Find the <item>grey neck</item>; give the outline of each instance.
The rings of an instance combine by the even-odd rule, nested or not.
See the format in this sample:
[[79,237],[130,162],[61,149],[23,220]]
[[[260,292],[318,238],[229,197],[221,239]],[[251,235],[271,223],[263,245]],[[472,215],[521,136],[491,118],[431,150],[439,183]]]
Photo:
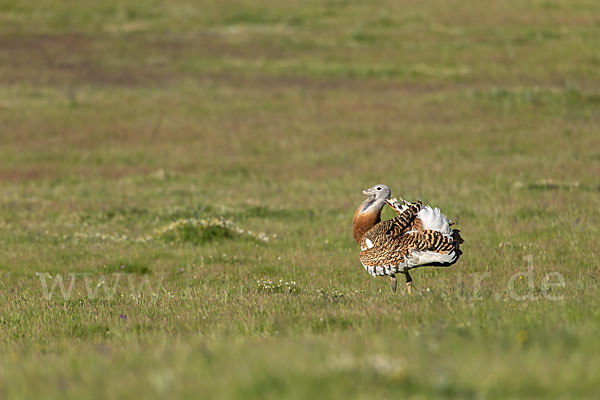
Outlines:
[[377,198],[371,198],[373,199],[368,199],[364,202],[363,203],[361,209],[361,213],[370,212],[379,212],[384,207],[385,203],[385,199]]

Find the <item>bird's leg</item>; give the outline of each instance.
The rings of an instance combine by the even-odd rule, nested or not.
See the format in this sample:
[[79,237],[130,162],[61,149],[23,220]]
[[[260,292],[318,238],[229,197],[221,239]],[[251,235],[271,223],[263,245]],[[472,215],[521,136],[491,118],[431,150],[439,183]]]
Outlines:
[[393,293],[397,292],[396,291],[397,285],[397,280],[394,274],[392,274],[390,275],[391,281],[391,288]]
[[406,284],[407,294],[411,294],[412,290],[412,278],[407,270],[405,273],[406,280]]

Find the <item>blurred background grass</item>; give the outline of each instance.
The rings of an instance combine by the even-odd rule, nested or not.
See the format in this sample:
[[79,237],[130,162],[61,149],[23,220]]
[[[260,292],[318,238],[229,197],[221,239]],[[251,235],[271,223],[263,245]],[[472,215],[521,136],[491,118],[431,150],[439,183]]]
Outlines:
[[[158,398],[189,397],[229,398],[322,397],[597,398],[600,365],[597,269],[600,182],[599,111],[600,100],[599,5],[594,1],[288,1],[22,1],[0,1],[0,358],[0,393],[3,398]],[[393,194],[439,206],[457,223],[466,240],[463,259],[453,268],[415,272],[416,294],[390,294],[388,280],[370,278],[360,266],[349,226],[362,189],[379,182],[391,186]],[[511,275],[526,270],[523,256],[533,256],[534,301],[519,301],[509,295],[508,284]],[[132,299],[124,279],[113,297],[88,298],[83,276],[100,291],[113,283],[117,272],[127,276],[136,286],[149,281],[154,291]],[[57,276],[78,273],[72,297],[44,299],[40,272],[51,286]],[[560,272],[566,285],[555,289],[563,301],[545,300],[540,283],[548,272]],[[527,279],[519,283],[519,295],[526,293]]]

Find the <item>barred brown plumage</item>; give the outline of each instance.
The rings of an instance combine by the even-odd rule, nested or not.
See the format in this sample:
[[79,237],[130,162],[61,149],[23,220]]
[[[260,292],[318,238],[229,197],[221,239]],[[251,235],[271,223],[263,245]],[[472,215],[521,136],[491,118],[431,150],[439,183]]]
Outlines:
[[[408,291],[410,294],[412,281],[409,270],[421,266],[448,266],[454,264],[462,253],[459,248],[463,241],[458,230],[450,228],[450,221],[436,208],[425,206],[419,201],[411,203],[402,200],[403,205],[395,199],[390,199],[391,193],[389,187],[379,184],[362,192],[369,197],[356,210],[353,221],[353,236],[361,248],[359,258],[366,270],[373,276],[388,275],[392,278],[392,290],[395,291],[397,283],[395,273],[405,273]],[[381,212],[386,203],[399,215],[387,221],[381,221]]]

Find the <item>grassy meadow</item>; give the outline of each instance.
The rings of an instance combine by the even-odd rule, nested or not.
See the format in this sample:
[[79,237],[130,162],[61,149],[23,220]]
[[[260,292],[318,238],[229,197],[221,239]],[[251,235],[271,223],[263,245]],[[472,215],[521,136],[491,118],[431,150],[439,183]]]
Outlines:
[[[318,1],[142,0],[136,1],[0,0],[0,399],[137,399],[477,398],[600,398],[600,299],[598,259],[600,245],[600,3],[591,0],[447,1],[338,0]],[[351,233],[352,215],[363,198],[360,191],[377,183],[389,184],[394,195],[440,207],[459,227],[465,240],[462,259],[450,268],[415,270],[413,294],[391,293],[388,279],[371,277],[362,269]]]

